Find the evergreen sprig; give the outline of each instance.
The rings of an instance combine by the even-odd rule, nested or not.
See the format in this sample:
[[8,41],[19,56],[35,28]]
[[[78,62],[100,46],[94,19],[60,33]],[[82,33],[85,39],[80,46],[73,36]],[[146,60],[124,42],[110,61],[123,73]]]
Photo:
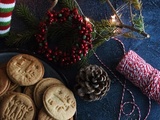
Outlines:
[[20,47],[20,46],[25,44],[25,43],[29,42],[36,32],[36,30],[26,30],[28,31],[24,31],[20,33],[15,32],[11,32],[6,41],[6,44],[9,46],[15,46]]
[[144,31],[145,30],[144,25],[143,16],[140,14],[139,16],[135,15],[133,17],[133,23],[135,27],[136,28],[140,30],[140,31]]
[[137,10],[141,10],[142,8],[142,2],[139,0],[130,0],[130,1],[135,9]]
[[60,0],[59,3],[60,3],[62,7],[66,7],[72,9],[77,8],[77,5],[75,0]]
[[[113,14],[115,14],[117,21],[118,19],[119,25],[116,26],[122,29],[124,28],[129,30],[133,32],[133,33],[136,32],[140,34],[146,38],[149,38],[150,37],[149,34],[147,34],[144,30],[144,23],[142,13],[142,7],[141,7],[142,5],[141,0],[124,0],[125,4],[126,2],[130,10],[130,21],[132,24],[133,25],[128,25],[124,23],[123,22],[123,21],[119,15],[118,14],[116,10],[112,4],[110,0],[106,0],[106,1],[112,10],[113,12]],[[126,33],[121,33],[119,34],[123,35]],[[136,14],[132,12],[135,11],[136,13]],[[133,4],[133,9],[132,7]]]
[[28,26],[30,28],[36,28],[38,25],[39,21],[32,13],[26,5],[21,3],[22,4],[16,5],[15,12],[15,14],[21,19],[25,22],[23,23],[27,25],[25,26]]
[[93,44],[95,48],[99,47],[101,45],[106,41],[110,39],[110,38],[114,36],[114,32],[116,28],[116,26],[111,24],[111,23],[110,21],[106,19],[102,19],[101,21],[94,21],[94,30],[92,34],[94,41],[93,39]]

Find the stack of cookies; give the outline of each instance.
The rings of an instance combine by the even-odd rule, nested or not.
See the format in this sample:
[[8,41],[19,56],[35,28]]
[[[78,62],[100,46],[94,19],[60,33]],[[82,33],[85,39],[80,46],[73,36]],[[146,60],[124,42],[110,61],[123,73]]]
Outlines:
[[47,77],[49,78],[44,78],[44,73],[45,73],[43,64],[36,58],[30,55],[26,54],[18,54],[13,57],[8,61],[6,65],[1,65],[0,68],[0,120],[73,120],[73,117],[76,111],[76,101],[73,93],[59,80],[55,78]]

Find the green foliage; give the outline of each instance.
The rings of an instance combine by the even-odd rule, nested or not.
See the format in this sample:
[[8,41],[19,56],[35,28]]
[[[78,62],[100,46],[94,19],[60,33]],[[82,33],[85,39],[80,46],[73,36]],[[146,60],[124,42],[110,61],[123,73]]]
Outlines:
[[26,43],[27,42],[29,42],[36,32],[35,30],[26,30],[28,31],[24,31],[20,33],[12,32],[10,34],[8,38],[7,39],[6,44],[9,46],[17,46],[18,47]]
[[142,6],[142,4],[140,0],[131,0],[133,7],[137,10],[141,10]]
[[36,19],[36,17],[32,14],[27,6],[23,4],[20,4],[16,6],[15,10],[15,14],[23,21],[27,28],[27,29],[21,32],[11,31],[9,36],[6,41],[6,44],[9,46],[13,46],[18,47],[25,44],[25,43],[29,42],[36,32],[37,27],[39,23],[38,19]]
[[59,3],[63,6],[61,7],[66,7],[72,9],[77,8],[77,4],[75,2],[77,1],[71,0],[61,0],[57,2]]
[[39,20],[31,13],[33,12],[30,12],[29,8],[24,4],[20,4],[18,5],[17,5],[15,9],[15,13],[18,17],[24,21],[24,25],[25,23],[27,27],[28,26],[30,28],[36,28],[39,22]]
[[124,0],[124,2],[129,3],[131,3],[136,10],[141,10],[142,8],[142,4],[141,0]]
[[133,14],[133,21],[134,27],[140,30],[140,31],[144,31],[144,25],[143,16],[140,14],[139,16],[135,14],[134,16]]
[[[78,63],[78,67],[80,68],[85,66],[88,65],[89,65],[89,59],[93,54],[93,50],[90,50],[87,55],[88,56],[82,57],[82,58]],[[95,52],[95,50],[97,48],[93,48]]]
[[109,20],[105,19],[100,20],[102,21],[95,21],[94,24],[94,30],[92,34],[93,34],[93,40],[94,38],[93,44],[95,48],[96,48],[106,41],[107,40],[111,39],[109,38],[113,36],[114,36],[114,31],[116,28],[116,26],[111,24]]

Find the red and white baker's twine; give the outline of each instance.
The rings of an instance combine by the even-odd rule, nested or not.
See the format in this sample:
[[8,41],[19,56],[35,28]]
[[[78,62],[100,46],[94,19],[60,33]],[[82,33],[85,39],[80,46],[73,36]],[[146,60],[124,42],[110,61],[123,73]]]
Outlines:
[[[145,120],[147,119],[150,113],[151,107],[151,102],[150,98],[154,99],[155,100],[159,103],[160,103],[160,73],[157,69],[153,68],[150,64],[146,63],[143,59],[134,52],[132,51],[127,52],[129,53],[125,53],[125,49],[124,45],[119,39],[115,38],[113,39],[117,41],[121,44],[124,54],[125,54],[123,58],[120,62],[117,67],[117,70],[122,74],[135,85],[141,89],[143,93],[147,95],[149,99],[149,103],[148,112],[145,118],[143,119]],[[118,77],[114,74],[110,68],[105,65],[95,52],[93,49],[93,52],[98,61],[116,78],[123,87],[122,97],[121,99],[120,110],[118,118],[118,120],[122,119],[121,118],[121,116],[122,112],[125,116],[129,116],[135,111],[135,107],[137,109],[138,113],[138,120],[142,119],[141,118],[141,111],[137,104],[135,103],[135,99],[133,94],[131,90],[126,87],[126,79],[123,84]],[[123,103],[126,90],[129,92],[132,98],[132,101],[130,102],[124,102]],[[126,104],[130,104],[134,106],[133,107],[130,113],[125,113],[124,108]]]

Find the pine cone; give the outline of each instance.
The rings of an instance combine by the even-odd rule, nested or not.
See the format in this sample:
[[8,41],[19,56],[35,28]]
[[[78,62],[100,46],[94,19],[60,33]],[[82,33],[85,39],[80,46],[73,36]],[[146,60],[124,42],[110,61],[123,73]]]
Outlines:
[[75,89],[78,95],[83,99],[87,101],[93,101],[100,100],[105,94],[106,96],[107,91],[109,91],[110,87],[110,78],[109,78],[107,73],[103,68],[96,65],[90,65],[88,66],[80,69],[80,70],[77,76],[76,77],[77,85],[76,83]]

